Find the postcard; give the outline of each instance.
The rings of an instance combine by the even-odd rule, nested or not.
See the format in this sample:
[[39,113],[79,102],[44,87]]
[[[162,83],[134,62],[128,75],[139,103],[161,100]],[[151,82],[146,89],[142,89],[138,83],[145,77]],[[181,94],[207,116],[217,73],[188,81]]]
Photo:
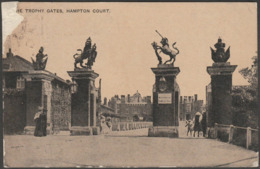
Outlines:
[[257,21],[257,2],[251,2],[91,2],[13,2],[1,2],[2,12],[2,52],[3,128],[3,164],[5,168],[21,167],[25,168],[38,167],[93,167],[97,168],[130,167],[258,167],[258,107],[257,88],[258,84]]

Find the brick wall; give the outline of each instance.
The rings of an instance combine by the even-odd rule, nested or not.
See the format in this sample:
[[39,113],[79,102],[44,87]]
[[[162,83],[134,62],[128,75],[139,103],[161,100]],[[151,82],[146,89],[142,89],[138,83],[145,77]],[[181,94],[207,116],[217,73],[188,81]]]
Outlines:
[[52,83],[52,92],[51,105],[52,117],[51,117],[53,124],[53,131],[56,132],[60,131],[61,130],[69,130],[69,127],[71,123],[71,98],[70,89],[68,85],[67,84],[63,84],[54,80]]

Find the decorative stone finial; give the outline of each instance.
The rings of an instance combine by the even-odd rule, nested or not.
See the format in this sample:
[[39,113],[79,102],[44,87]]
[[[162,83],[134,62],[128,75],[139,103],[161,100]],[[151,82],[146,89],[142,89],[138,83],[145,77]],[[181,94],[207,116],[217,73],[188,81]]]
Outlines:
[[218,42],[214,45],[216,49],[217,50],[215,50],[210,47],[212,54],[212,60],[215,62],[227,62],[228,58],[229,60],[230,54],[230,46],[225,52],[225,43],[223,43],[221,38],[219,36]]
[[165,36],[164,38],[156,29],[156,31],[162,38],[161,42],[160,42],[162,45],[162,47],[156,44],[158,43],[154,42],[153,41],[152,45],[155,51],[157,58],[159,62],[159,64],[162,64],[162,59],[158,52],[158,50],[166,55],[167,55],[171,58],[164,63],[165,64],[167,64],[169,61],[173,65],[176,60],[176,56],[179,54],[179,50],[175,47],[174,47],[176,43],[176,42],[172,44],[172,48],[176,50],[176,51],[170,49],[168,42],[168,40]]
[[35,70],[44,70],[46,66],[48,58],[46,53],[46,55],[43,54],[44,48],[42,47],[40,47],[38,54],[36,56],[36,60],[35,62],[33,58],[31,58],[33,63],[33,66]]
[[[91,44],[92,42],[90,37],[89,37],[86,42],[83,51],[80,49],[78,49],[76,50],[82,52],[79,54],[77,53],[73,55],[73,56],[75,60],[74,64],[74,68],[77,69],[77,64],[80,63],[80,66],[83,68],[87,68],[91,69],[93,65],[93,64],[95,61],[97,54],[96,48],[96,44],[95,44],[92,46]],[[88,62],[85,64],[86,66],[83,65],[83,61],[86,59],[88,59]]]

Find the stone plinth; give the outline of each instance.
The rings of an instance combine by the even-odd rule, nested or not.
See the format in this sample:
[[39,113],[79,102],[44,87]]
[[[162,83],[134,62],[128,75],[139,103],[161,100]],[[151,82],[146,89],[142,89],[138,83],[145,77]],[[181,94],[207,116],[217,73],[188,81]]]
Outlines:
[[51,81],[54,79],[53,74],[43,70],[38,70],[34,71],[29,71],[28,75],[26,75],[26,89],[25,87],[26,95],[26,126],[24,129],[25,134],[29,134],[30,135],[34,133],[35,126],[34,117],[35,113],[38,112],[38,107],[40,106],[47,110],[47,134],[51,134],[52,132],[51,110],[51,94],[52,90]]
[[99,133],[96,128],[96,101],[97,95],[97,94],[95,86],[95,80],[98,76],[99,75],[92,70],[90,69],[75,69],[75,71],[69,71],[68,73],[77,84],[77,92],[72,95],[71,114],[71,135],[92,135],[93,133],[92,127],[93,128],[95,128],[94,130],[94,134],[100,134]]
[[225,63],[215,63],[214,62],[212,66],[207,67],[207,71],[211,76],[212,99],[212,109],[208,114],[208,123],[209,127],[213,127],[215,123],[228,125],[232,124],[232,114],[231,110],[232,102],[231,92],[232,88],[232,74],[235,70],[237,66],[238,65],[232,65],[231,66],[229,62]]
[[74,136],[75,134],[75,136],[78,135],[93,135],[93,131],[92,127],[88,126],[72,126],[70,129],[70,135]]
[[178,116],[179,112],[179,94],[180,92],[179,87],[176,81],[176,77],[180,71],[179,67],[174,67],[171,65],[158,65],[158,68],[152,68],[153,73],[155,74],[155,83],[153,89],[153,127],[150,126],[148,136],[161,137],[178,137],[178,132],[179,120]]
[[179,137],[178,128],[178,126],[153,126],[155,127],[150,127],[148,132],[148,136],[151,137]]

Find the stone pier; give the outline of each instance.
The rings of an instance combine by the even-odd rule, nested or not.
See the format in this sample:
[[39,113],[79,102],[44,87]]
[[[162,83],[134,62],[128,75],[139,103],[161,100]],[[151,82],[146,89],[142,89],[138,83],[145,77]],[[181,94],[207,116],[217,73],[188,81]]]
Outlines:
[[232,102],[231,92],[232,88],[232,74],[235,70],[237,66],[238,65],[232,65],[231,66],[229,62],[225,63],[213,63],[213,65],[209,67],[207,67],[207,71],[211,76],[212,99],[212,110],[209,115],[209,125],[212,126],[216,123],[221,124],[231,125],[232,123],[232,114],[231,110]]
[[152,68],[152,70],[155,75],[155,83],[153,89],[153,127],[149,127],[148,136],[155,137],[178,137],[179,135],[178,131],[179,121],[178,113],[179,107],[179,96],[180,90],[178,85],[176,81],[176,77],[180,71],[179,67],[175,67],[171,64],[159,64],[157,68]]
[[29,134],[30,135],[34,133],[35,126],[34,117],[35,114],[38,110],[38,106],[43,107],[46,111],[47,109],[47,134],[51,134],[52,132],[52,125],[51,114],[52,112],[51,107],[51,103],[52,87],[51,82],[54,78],[52,74],[44,70],[36,70],[34,71],[30,71],[26,76],[26,86],[25,90],[26,94],[26,127],[24,128],[25,134]]
[[71,135],[95,135],[99,134],[100,130],[96,125],[96,104],[97,94],[95,86],[95,80],[99,75],[92,70],[90,69],[83,68],[81,69],[76,69],[73,71],[69,71],[68,73],[72,79],[72,80],[76,82],[77,86],[77,91],[72,95],[71,120],[71,127],[70,131]]

